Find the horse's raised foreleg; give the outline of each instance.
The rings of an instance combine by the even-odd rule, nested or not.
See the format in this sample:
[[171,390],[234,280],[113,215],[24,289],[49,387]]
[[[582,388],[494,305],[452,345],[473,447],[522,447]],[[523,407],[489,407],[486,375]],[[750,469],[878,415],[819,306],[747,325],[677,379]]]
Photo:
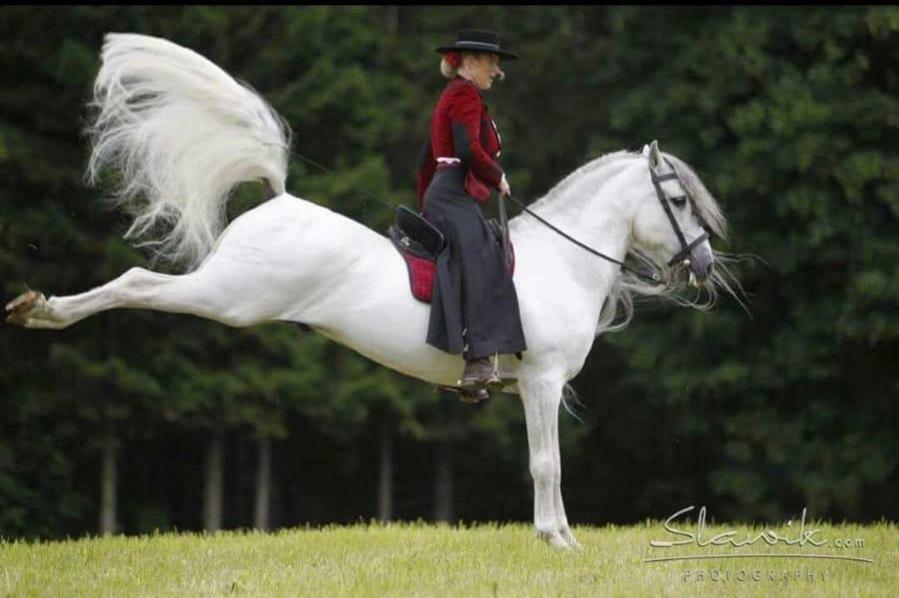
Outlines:
[[[186,275],[171,275],[154,272],[141,268],[133,268],[106,284],[81,294],[46,299],[43,294],[36,291],[28,291],[7,304],[8,322],[31,328],[60,329],[102,311],[119,308],[149,309],[167,312],[192,314],[234,326],[247,326],[264,320],[271,315],[265,301],[260,299],[261,289],[253,289],[250,281],[236,273],[226,277],[208,268],[202,268]],[[255,291],[258,300],[247,300],[246,294]]]
[[561,498],[561,465],[558,434],[558,416],[564,378],[544,374],[539,376],[522,376],[518,383],[525,410],[529,448],[530,470],[534,483],[534,522],[537,535],[555,547],[570,548],[579,546],[570,531]]

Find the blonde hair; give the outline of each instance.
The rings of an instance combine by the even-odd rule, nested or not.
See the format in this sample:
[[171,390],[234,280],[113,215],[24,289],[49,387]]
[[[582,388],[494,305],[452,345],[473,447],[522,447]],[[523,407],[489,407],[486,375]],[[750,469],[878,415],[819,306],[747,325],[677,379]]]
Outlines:
[[[451,79],[456,76],[464,63],[465,57],[470,55],[479,60],[487,52],[483,52],[473,51],[475,52],[461,51],[461,58],[460,67],[457,68],[448,63],[445,57],[441,58],[440,71],[443,76],[448,79]],[[498,77],[501,82],[505,79],[505,73],[500,69]]]

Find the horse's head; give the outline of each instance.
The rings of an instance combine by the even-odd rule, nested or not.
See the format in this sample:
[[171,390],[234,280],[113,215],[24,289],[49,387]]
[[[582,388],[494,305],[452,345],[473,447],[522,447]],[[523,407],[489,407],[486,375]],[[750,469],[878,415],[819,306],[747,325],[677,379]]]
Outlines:
[[646,179],[646,193],[641,192],[641,199],[635,214],[632,227],[634,247],[657,265],[665,265],[669,273],[685,272],[694,286],[701,286],[712,276],[715,265],[715,256],[710,243],[709,234],[723,236],[725,232],[724,218],[711,196],[690,168],[673,156],[661,153],[656,140],[644,148],[643,155],[647,158]]

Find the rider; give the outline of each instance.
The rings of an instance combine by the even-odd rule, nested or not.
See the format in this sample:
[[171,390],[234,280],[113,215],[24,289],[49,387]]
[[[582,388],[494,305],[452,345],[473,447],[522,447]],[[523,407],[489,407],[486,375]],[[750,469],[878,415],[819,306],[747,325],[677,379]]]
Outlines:
[[446,352],[464,355],[467,363],[459,387],[480,399],[487,397],[485,387],[502,388],[498,374],[498,355],[518,353],[526,349],[514,283],[492,229],[483,216],[480,206],[490,200],[491,187],[508,196],[510,189],[506,176],[496,160],[501,154],[501,139],[480,92],[491,89],[494,77],[505,78],[498,62],[500,58],[515,59],[517,55],[500,48],[498,36],[489,31],[461,30],[454,44],[437,48],[443,55],[440,72],[450,80],[437,103],[430,122],[429,136],[422,148],[418,177],[419,209],[427,220],[440,229],[448,245],[437,258],[427,342]]

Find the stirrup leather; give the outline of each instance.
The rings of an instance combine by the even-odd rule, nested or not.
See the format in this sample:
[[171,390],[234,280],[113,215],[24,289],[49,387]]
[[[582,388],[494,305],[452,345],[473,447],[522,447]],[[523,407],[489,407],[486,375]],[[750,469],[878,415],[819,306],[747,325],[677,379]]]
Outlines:
[[498,353],[494,353],[490,358],[493,364],[493,368],[490,377],[485,384],[488,389],[495,392],[501,390],[504,385],[499,375],[499,364]]

